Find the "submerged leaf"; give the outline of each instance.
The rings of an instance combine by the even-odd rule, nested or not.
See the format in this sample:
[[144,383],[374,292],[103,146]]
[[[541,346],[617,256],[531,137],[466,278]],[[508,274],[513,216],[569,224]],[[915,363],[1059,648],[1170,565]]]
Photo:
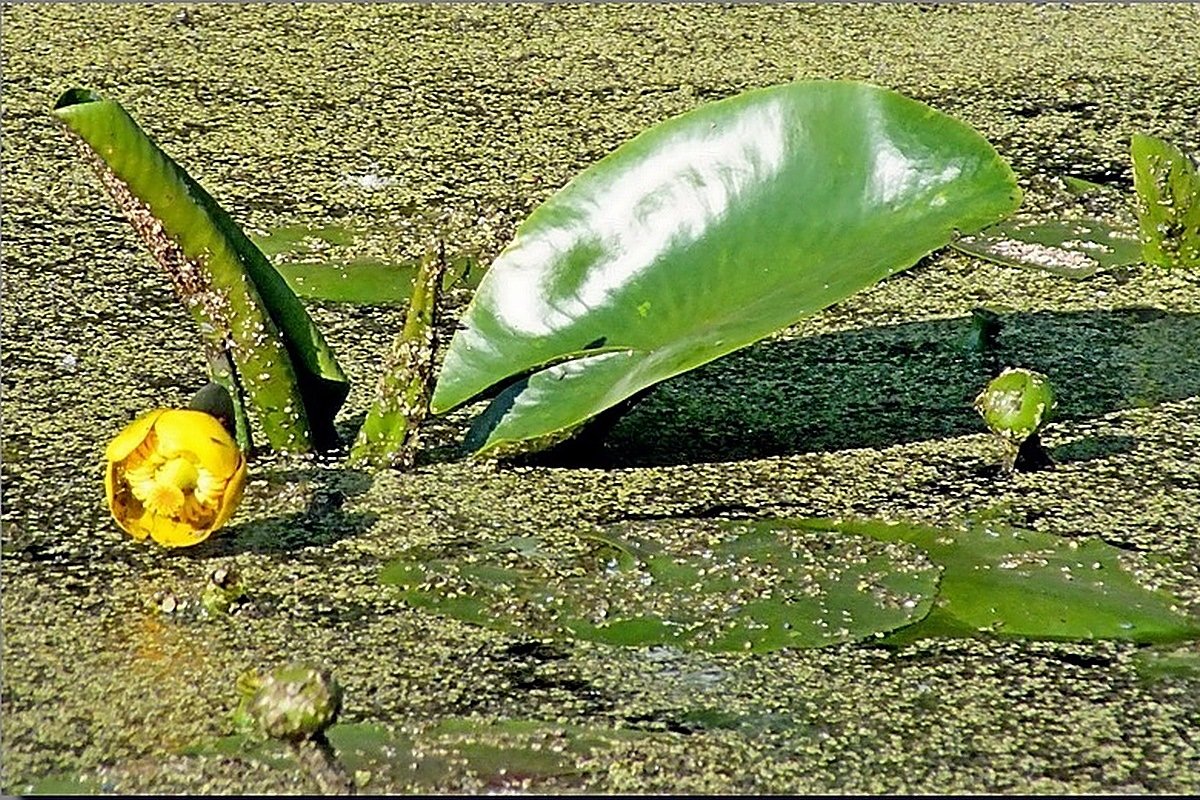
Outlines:
[[[326,734],[329,742],[346,771],[366,779],[357,789],[371,794],[376,789],[390,791],[435,790],[461,785],[467,774],[492,790],[529,789],[540,785],[561,788],[579,787],[584,777],[579,761],[625,742],[654,738],[654,734],[639,731],[521,719],[490,722],[464,718],[449,718],[415,732],[396,730],[387,726],[365,723],[335,723]],[[254,761],[274,769],[293,771],[297,768],[292,756],[279,742],[237,735],[202,741],[182,749],[183,755],[234,757]]]
[[1136,654],[1133,661],[1135,669],[1141,678],[1148,681],[1155,681],[1167,679],[1200,681],[1200,651],[1190,644],[1187,649],[1180,648],[1175,650],[1159,649],[1146,649]]
[[971,635],[979,632],[1042,639],[1111,639],[1141,642],[1178,641],[1200,637],[1200,620],[1183,615],[1171,595],[1142,587],[1122,564],[1122,552],[1094,537],[1078,539],[987,523],[960,530],[873,521],[783,520],[764,524],[769,530],[778,525],[816,530],[835,530],[888,542],[907,542],[922,547],[944,572],[935,611],[913,628],[900,632],[895,639],[901,641],[933,635]]
[[[386,259],[363,254],[354,247],[362,240],[362,232],[340,225],[309,226],[290,224],[252,235],[251,239],[262,252],[270,257],[275,268],[299,297],[331,302],[341,302],[362,305],[399,305],[408,303],[413,290],[415,277],[420,268],[420,259]],[[447,255],[447,267],[442,283],[443,290],[458,284],[471,288],[478,286],[483,271],[477,257],[469,253]]]
[[1136,134],[1132,137],[1131,146],[1138,217],[1141,230],[1144,260],[1148,264],[1170,267],[1200,268],[1200,174],[1192,160],[1178,148],[1168,142],[1149,136]]
[[[314,300],[362,305],[404,305],[410,300],[414,286],[414,279],[419,269],[418,261],[393,262],[374,258],[365,257],[345,260],[329,260],[317,262],[282,262],[275,267],[298,296]],[[447,269],[441,284],[443,289],[459,283],[470,288],[478,283],[478,264],[470,255],[447,258]]]
[[691,650],[765,652],[786,647],[817,647],[862,639],[910,624],[929,612],[937,590],[938,570],[911,547],[879,545],[864,538],[840,538],[794,530],[763,531],[742,523],[654,526],[656,540],[630,537],[628,529],[588,535],[591,548],[572,561],[553,563],[540,552],[530,556],[528,547],[482,548],[444,558],[424,551],[410,553],[387,566],[379,578],[384,583],[399,586],[407,603],[502,631],[577,638],[627,646],[669,644]]
[[649,129],[591,167],[533,212],[484,277],[449,348],[432,402],[435,413],[447,411],[486,391],[503,389],[474,435],[480,453],[533,449],[559,440],[592,417],[646,387],[738,349],[909,266],[962,231],[974,231],[1009,214],[1022,197],[1010,169],[985,140],[967,126],[901,94],[854,82],[809,82],[770,87],[712,103]]

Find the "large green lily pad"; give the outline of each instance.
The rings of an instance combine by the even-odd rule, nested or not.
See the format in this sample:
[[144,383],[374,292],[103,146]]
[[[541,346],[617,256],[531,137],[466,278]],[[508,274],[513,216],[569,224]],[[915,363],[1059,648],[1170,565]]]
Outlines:
[[532,213],[484,277],[452,341],[431,402],[435,413],[445,412],[489,390],[499,392],[469,441],[478,452],[497,454],[546,446],[567,436],[594,415],[646,387],[745,346],[909,266],[959,233],[974,231],[1005,217],[1022,198],[1010,168],[981,136],[966,125],[898,93],[859,83],[816,81],[774,86],[706,105],[647,130],[582,173]]

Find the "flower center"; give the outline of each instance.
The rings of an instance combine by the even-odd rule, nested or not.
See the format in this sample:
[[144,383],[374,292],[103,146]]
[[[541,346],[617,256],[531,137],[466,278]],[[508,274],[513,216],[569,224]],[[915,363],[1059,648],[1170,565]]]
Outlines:
[[198,483],[198,472],[196,467],[189,459],[177,457],[169,460],[157,470],[157,479],[159,483],[176,487],[182,492],[193,490]]
[[199,483],[208,476],[187,458],[176,457],[165,461],[150,460],[129,471],[128,476],[133,493],[145,506],[147,510],[156,515],[176,517],[184,510],[185,502],[195,491]]

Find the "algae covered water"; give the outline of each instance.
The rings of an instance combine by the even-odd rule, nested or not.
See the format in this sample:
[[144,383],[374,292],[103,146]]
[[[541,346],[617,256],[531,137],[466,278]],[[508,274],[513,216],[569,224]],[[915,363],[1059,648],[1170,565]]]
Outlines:
[[[347,469],[341,459],[257,458],[234,524],[198,548],[171,552],[139,545],[117,530],[103,503],[101,454],[114,433],[147,408],[183,405],[205,379],[194,326],[161,273],[48,114],[62,90],[86,85],[121,103],[284,267],[301,276],[303,263],[410,264],[437,229],[459,263],[490,263],[528,213],[574,175],[651,124],[745,89],[798,79],[858,78],[908,94],[977,128],[1016,170],[1030,208],[1056,213],[1086,201],[1062,198],[1055,179],[1070,176],[1129,193],[1129,136],[1145,132],[1200,152],[1200,9],[1195,6],[601,6],[361,5],[21,5],[4,7],[3,408],[3,786],[5,791],[260,792],[313,790],[284,751],[237,738],[238,675],[294,658],[326,664],[345,688],[345,707],[329,739],[362,791],[525,789],[642,792],[1196,792],[1200,787],[1197,644],[956,636],[742,653],[555,636],[535,620],[507,627],[405,598],[396,563],[438,564],[467,551],[535,561],[550,577],[572,578],[583,535],[621,528],[647,540],[692,542],[731,521],[774,517],[868,517],[944,526],[972,518],[1069,538],[1100,537],[1142,588],[1169,590],[1186,613],[1199,611],[1200,277],[1133,264],[1081,279],[1000,266],[949,249],[757,345],[661,385],[591,444],[593,449],[504,464],[458,458],[468,412],[432,420],[416,471],[371,473]],[[1056,468],[998,478],[996,446],[969,405],[989,371],[964,345],[977,307],[1000,314],[996,358],[1051,375],[1061,407],[1042,437]],[[360,426],[403,307],[307,301],[354,386],[337,424],[345,440]],[[230,615],[208,614],[201,597],[221,571],[236,571],[246,592]],[[466,280],[448,294],[447,335],[471,294]],[[908,550],[903,572],[923,580],[931,565]]]

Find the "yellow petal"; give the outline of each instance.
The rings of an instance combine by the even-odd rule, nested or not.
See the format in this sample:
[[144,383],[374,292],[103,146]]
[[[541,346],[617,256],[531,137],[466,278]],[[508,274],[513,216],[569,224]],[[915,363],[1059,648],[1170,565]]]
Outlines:
[[[149,533],[137,523],[133,510],[129,507],[131,499],[130,494],[123,478],[118,479],[117,471],[121,466],[110,462],[107,466],[105,474],[105,485],[106,497],[111,515],[120,528],[128,533],[138,540],[144,540]],[[139,513],[143,513],[139,503]]]
[[222,481],[228,479],[243,461],[240,451],[231,436],[216,418],[204,412],[191,409],[172,409],[163,412],[153,426],[158,442],[156,450],[161,456],[167,459],[188,454],[194,455],[200,465]]
[[144,519],[149,525],[149,531],[154,540],[161,545],[168,547],[184,547],[194,545],[206,539],[211,531],[207,529],[197,529],[183,522],[179,522],[167,517],[152,515],[147,515]]
[[115,510],[113,516],[119,526],[137,540],[143,542],[151,533],[146,523],[152,517],[143,510],[140,514],[133,514],[130,509],[122,507],[119,514]]
[[216,530],[223,526],[232,516],[242,496],[247,470],[246,462],[243,457],[236,471],[226,486],[221,500],[217,516],[212,525],[211,530]]
[[154,409],[139,417],[123,429],[110,443],[106,449],[105,456],[106,460],[110,462],[121,461],[131,454],[146,438],[149,432],[158,418],[168,410],[165,409]]

